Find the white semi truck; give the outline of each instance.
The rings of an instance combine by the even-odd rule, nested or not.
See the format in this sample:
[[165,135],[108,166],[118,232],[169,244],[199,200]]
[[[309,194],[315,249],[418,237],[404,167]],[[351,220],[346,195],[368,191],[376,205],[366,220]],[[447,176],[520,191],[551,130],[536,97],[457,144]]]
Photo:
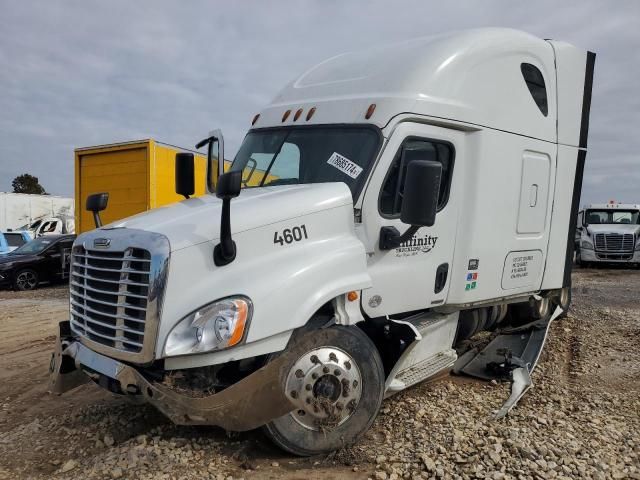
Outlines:
[[594,264],[626,264],[632,266],[640,267],[640,204],[624,204],[613,202],[606,204],[593,204],[585,206],[578,214],[576,237],[576,264],[587,267]]
[[[503,375],[524,391],[543,344],[552,313],[568,309],[575,228],[586,149],[594,54],[559,41],[543,40],[511,29],[482,29],[455,33],[334,57],[308,70],[284,88],[271,104],[256,115],[229,171],[207,183],[212,194],[149,211],[80,235],[74,245],[71,272],[69,321],[62,322],[51,364],[52,391],[64,392],[89,379],[116,393],[150,402],[177,424],[207,424],[240,431],[263,427],[274,443],[299,456],[327,452],[352,442],[372,424],[384,397],[452,368],[457,358],[456,344],[478,331],[511,324],[490,343],[485,354],[458,366],[461,371],[484,378]],[[188,198],[194,191],[192,154],[177,154],[176,190]],[[215,131],[200,145],[208,145],[210,173],[220,171],[222,136]],[[106,198],[89,197],[87,208],[98,218]],[[249,175],[254,187],[239,189]]]

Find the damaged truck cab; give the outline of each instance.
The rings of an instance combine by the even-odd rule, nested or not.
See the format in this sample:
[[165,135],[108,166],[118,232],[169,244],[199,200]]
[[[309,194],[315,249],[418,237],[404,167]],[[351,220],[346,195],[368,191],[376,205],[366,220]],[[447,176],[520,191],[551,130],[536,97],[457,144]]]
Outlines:
[[177,158],[176,190],[188,199],[81,234],[73,246],[70,288],[70,320],[62,323],[51,365],[53,391],[67,391],[90,378],[115,393],[145,399],[178,424],[209,424],[240,431],[263,427],[274,443],[295,454],[308,455],[330,451],[352,442],[372,424],[384,397],[450,369],[457,358],[456,345],[479,331],[538,322],[544,326],[534,345],[514,353],[513,365],[529,372],[535,365],[553,309],[568,309],[575,226],[585,157],[594,55],[566,44],[507,29],[481,29],[443,35],[331,58],[298,76],[254,120],[229,170],[222,175],[222,136],[215,131],[208,139],[210,195],[193,198],[192,159],[183,154]]

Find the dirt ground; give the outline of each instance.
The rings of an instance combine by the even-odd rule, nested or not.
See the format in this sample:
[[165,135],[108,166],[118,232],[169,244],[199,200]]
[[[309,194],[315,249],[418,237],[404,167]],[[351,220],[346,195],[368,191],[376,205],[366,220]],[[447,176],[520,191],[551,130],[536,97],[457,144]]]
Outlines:
[[175,427],[149,406],[133,406],[91,384],[60,396],[47,394],[47,369],[57,321],[68,318],[67,287],[51,287],[31,293],[0,291],[0,445],[0,479],[93,478],[186,479],[190,478],[239,479],[279,478],[312,480],[316,479],[481,478],[640,478],[640,271],[617,269],[578,270],[573,276],[573,306],[569,316],[552,324],[552,333],[533,380],[535,385],[507,418],[499,422],[490,418],[508,396],[508,385],[473,381],[460,377],[445,377],[436,382],[419,385],[386,401],[372,429],[357,444],[332,455],[306,459],[294,458],[272,447],[259,431],[233,435],[216,428]]

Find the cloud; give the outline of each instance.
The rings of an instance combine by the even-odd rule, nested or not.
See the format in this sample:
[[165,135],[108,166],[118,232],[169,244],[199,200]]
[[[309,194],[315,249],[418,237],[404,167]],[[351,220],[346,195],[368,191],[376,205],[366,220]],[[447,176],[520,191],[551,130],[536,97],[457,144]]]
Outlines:
[[13,2],[1,0],[0,25],[0,190],[8,190],[12,178],[25,171],[38,175],[48,191],[69,196],[73,193],[73,148],[151,136],[165,142],[190,147],[212,128],[223,127],[228,153],[235,153],[252,118],[287,82],[312,65],[338,53],[451,30],[484,26],[508,26],[525,30],[541,37],[564,40],[597,52],[588,159],[582,202],[607,201],[611,199],[640,202],[637,186],[640,179],[640,101],[636,79],[640,77],[640,36],[636,35],[640,16],[640,4],[632,0],[613,3],[579,1],[553,2],[455,1],[450,2],[396,1],[391,9],[388,1],[269,1],[222,2],[114,1]]

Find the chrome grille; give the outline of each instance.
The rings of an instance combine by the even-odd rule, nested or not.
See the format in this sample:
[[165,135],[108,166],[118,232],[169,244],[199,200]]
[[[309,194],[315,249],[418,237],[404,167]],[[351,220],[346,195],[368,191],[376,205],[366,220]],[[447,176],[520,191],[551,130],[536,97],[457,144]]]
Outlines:
[[598,233],[595,236],[595,246],[596,250],[607,252],[626,252],[633,251],[635,242],[634,241],[634,234]]
[[78,334],[94,342],[119,350],[138,354],[143,349],[147,314],[151,272],[151,255],[149,251],[139,248],[127,248],[121,251],[105,251],[94,249],[87,249],[81,245],[77,245],[72,252],[70,279],[70,301],[71,327]]

